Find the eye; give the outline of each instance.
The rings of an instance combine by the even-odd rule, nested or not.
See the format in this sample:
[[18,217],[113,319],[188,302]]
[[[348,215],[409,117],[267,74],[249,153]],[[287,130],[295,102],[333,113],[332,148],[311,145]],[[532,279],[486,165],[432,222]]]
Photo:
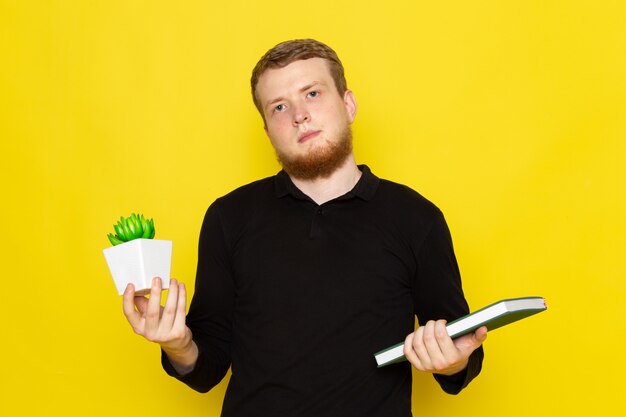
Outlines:
[[280,105],[275,106],[274,110],[278,112],[280,112],[284,111],[285,107],[285,105],[283,104],[278,104]]
[[313,98],[318,96],[319,94],[319,92],[317,91],[312,91],[308,93],[308,96]]

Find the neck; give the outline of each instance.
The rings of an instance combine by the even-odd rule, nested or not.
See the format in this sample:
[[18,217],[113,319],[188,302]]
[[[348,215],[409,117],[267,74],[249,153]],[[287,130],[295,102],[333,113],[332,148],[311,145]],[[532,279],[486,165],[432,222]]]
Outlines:
[[308,180],[304,180],[289,176],[298,189],[308,196],[319,205],[343,195],[352,190],[360,178],[361,172],[356,164],[353,154],[351,154],[346,160],[344,164],[329,176],[324,178],[319,178]]

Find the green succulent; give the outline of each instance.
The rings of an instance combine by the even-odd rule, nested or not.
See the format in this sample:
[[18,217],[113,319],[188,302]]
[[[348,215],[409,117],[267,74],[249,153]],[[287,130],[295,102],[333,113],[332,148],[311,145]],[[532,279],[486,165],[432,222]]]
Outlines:
[[125,242],[140,238],[149,239],[153,239],[155,235],[154,223],[153,219],[147,219],[142,215],[138,215],[133,212],[129,218],[120,217],[120,220],[114,225],[115,235],[110,232],[107,236],[113,246],[121,244]]

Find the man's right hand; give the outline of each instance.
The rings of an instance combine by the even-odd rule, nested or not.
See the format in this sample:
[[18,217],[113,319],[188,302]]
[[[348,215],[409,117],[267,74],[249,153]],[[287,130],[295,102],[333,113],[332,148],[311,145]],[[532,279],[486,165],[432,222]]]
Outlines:
[[153,279],[149,298],[142,296],[135,296],[135,290],[133,284],[128,285],[123,296],[123,308],[125,316],[135,332],[148,340],[159,344],[167,355],[175,369],[182,374],[190,372],[193,368],[198,356],[197,345],[193,342],[191,330],[185,325],[186,309],[186,290],[183,283],[178,283],[176,279],[171,279],[167,298],[164,308],[160,304],[162,285],[161,279],[157,277]]

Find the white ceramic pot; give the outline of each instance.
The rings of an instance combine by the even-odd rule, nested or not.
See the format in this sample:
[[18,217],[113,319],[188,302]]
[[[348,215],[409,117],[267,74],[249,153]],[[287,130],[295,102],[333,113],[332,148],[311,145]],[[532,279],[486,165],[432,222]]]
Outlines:
[[137,295],[144,295],[150,292],[153,277],[161,277],[163,284],[163,289],[169,288],[172,250],[172,241],[166,240],[142,239],[136,239],[103,250],[109,268],[119,294],[122,295],[128,283],[134,283]]

